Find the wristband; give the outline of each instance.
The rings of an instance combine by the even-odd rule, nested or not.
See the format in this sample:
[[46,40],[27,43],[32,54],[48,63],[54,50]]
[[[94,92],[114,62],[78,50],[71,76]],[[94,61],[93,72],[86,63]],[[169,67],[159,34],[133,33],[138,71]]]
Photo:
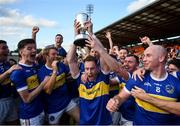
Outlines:
[[51,73],[57,75],[57,71],[54,71]]

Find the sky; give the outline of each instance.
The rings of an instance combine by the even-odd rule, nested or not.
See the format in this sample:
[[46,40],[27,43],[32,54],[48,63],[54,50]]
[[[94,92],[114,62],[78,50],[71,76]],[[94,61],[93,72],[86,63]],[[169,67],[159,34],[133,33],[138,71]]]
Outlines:
[[92,4],[94,6],[93,13],[91,16],[91,18],[93,25],[93,31],[96,32],[109,25],[124,17],[151,3],[156,0],[0,0],[0,39],[7,41],[8,46],[11,51],[17,49],[17,45],[20,40],[27,38],[31,38],[31,30],[33,26],[39,26],[40,30],[37,34],[37,48],[42,48],[47,45],[54,44],[55,35],[59,33],[63,35],[64,39],[62,46],[68,51],[70,45],[74,42],[74,32],[73,25],[76,14],[83,12],[87,12],[86,8],[88,4]]

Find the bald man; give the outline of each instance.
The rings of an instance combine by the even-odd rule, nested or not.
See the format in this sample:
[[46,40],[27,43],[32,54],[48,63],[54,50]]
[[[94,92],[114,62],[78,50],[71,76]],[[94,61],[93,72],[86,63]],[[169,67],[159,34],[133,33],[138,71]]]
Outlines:
[[[113,98],[109,100],[107,106],[106,106],[108,110],[112,112],[116,111],[121,104],[131,95],[135,96],[136,104],[136,110],[134,119],[133,124],[136,125],[177,125],[178,123],[178,116],[174,114],[172,114],[171,108],[168,109],[163,106],[159,106],[158,104],[153,103],[137,98],[139,94],[143,92],[154,98],[159,99],[159,103],[162,100],[167,101],[167,103],[171,102],[178,103],[177,101],[180,101],[180,81],[173,76],[167,73],[165,69],[165,66],[167,54],[166,50],[161,46],[157,45],[152,45],[145,50],[144,55],[143,61],[144,63],[144,68],[150,72],[145,73],[144,77],[142,82],[139,78],[136,81],[132,79],[129,79],[126,85],[122,91],[117,95]],[[158,100],[155,101],[158,103]]]

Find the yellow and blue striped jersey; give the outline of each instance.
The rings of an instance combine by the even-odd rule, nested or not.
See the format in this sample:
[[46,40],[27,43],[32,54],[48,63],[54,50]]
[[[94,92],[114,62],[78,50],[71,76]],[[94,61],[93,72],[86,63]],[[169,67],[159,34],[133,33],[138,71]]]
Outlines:
[[[8,76],[5,80],[0,83],[0,100],[2,98],[6,98],[12,96],[12,92],[13,90],[11,85],[11,81],[9,77]],[[7,62],[3,63],[5,62],[1,63],[0,64],[0,75],[7,71],[10,67],[10,64]]]
[[[139,87],[143,89],[150,95],[156,98],[157,98],[169,101],[179,101],[180,99],[180,82],[178,79],[171,75],[167,73],[166,72],[166,76],[162,79],[158,79],[154,77],[153,76],[152,74],[148,73],[147,72],[144,76],[144,77],[143,81],[130,79],[127,83],[126,86],[126,88],[129,92],[135,86]],[[135,100],[136,102],[136,110],[134,120],[134,124],[137,125],[177,125],[177,116],[169,113],[153,105],[136,98]]]
[[[31,92],[36,89],[39,85],[39,81],[37,77],[37,70],[35,65],[29,66],[31,65],[21,64],[19,62],[19,64],[22,68],[23,69],[15,70],[13,71],[10,77],[10,78],[15,86],[18,92],[20,92],[24,90],[29,90],[27,91]],[[29,103],[24,103],[22,99],[20,105],[20,110],[19,115],[20,113],[20,118],[25,119],[33,118],[34,117],[38,115],[43,111],[43,107],[42,100],[40,95],[39,95],[35,98]]]
[[83,125],[108,125],[112,123],[112,121],[110,113],[106,108],[106,105],[109,99],[109,75],[106,75],[102,73],[99,73],[97,76],[95,81],[84,83],[81,80],[81,76],[78,77],[77,81],[79,93],[80,101],[80,124]]
[[[56,81],[55,83],[52,91],[51,94],[47,94],[44,90],[42,97],[43,95],[43,101],[45,105],[45,112],[47,112],[49,114],[61,111],[63,109],[68,105],[71,99],[68,91],[66,80],[66,76],[69,72],[69,68],[62,63],[57,63],[58,70],[57,74]],[[45,65],[41,67],[41,68],[38,72],[38,77],[40,80],[40,82],[42,82],[46,76],[51,76],[53,71],[52,68],[50,68]]]

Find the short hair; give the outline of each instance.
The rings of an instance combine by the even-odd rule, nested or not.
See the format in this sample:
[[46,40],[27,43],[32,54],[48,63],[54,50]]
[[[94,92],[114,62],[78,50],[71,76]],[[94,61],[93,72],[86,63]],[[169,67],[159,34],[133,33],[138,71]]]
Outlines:
[[0,44],[6,44],[8,43],[4,40],[0,40]]
[[168,65],[172,64],[175,65],[179,70],[180,68],[180,59],[173,59],[169,61],[168,64]]
[[96,66],[97,65],[97,61],[96,57],[89,55],[84,59],[84,63],[88,61],[92,61],[95,62]]
[[139,64],[139,57],[133,54],[128,54],[127,57],[134,57],[137,63]]
[[48,54],[51,49],[56,49],[54,50],[58,51],[56,47],[53,45],[49,45],[47,46],[43,49],[43,53],[41,54],[45,55],[49,55]]
[[36,44],[36,43],[34,39],[25,39],[21,40],[18,44],[18,51],[22,49],[27,45],[30,44]]
[[56,34],[56,36],[54,37],[61,36],[62,38],[64,37],[60,34]]
[[128,55],[129,51],[127,48],[122,47],[122,48],[119,49],[119,51],[122,50],[126,50]]

